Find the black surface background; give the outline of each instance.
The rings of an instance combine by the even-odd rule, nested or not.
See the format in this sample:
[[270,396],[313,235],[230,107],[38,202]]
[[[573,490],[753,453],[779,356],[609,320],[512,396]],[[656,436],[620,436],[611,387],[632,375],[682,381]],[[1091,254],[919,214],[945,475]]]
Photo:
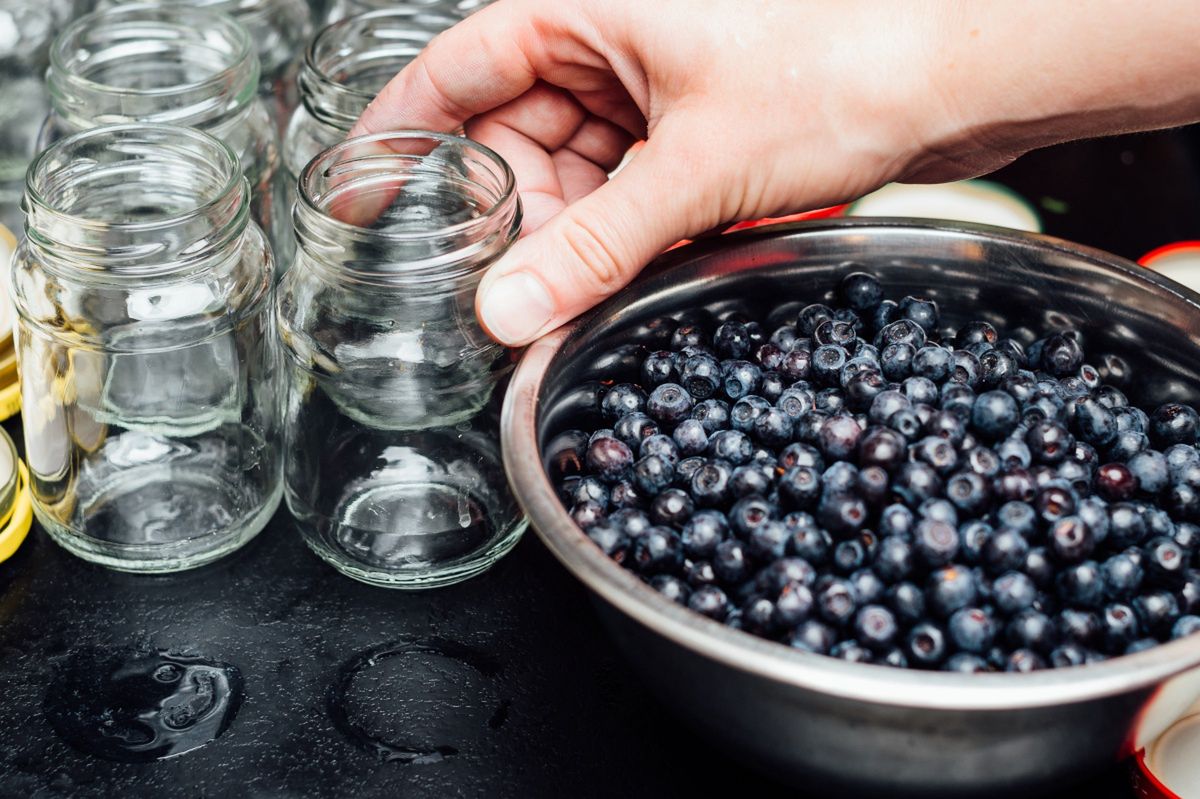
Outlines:
[[[819,795],[819,791],[787,791],[742,767],[680,727],[642,687],[609,645],[583,592],[530,533],[492,572],[465,584],[431,592],[402,593],[370,588],[340,576],[309,553],[282,514],[247,548],[213,566],[180,575],[152,578],[116,574],[68,556],[38,530],[0,571],[0,797],[108,796],[151,797],[699,796],[721,787],[759,795]],[[247,697],[229,730],[211,745],[170,760],[146,764],[111,763],[77,752],[58,739],[40,709],[57,662],[86,644],[188,650],[240,666]],[[1061,214],[1040,208],[1049,232],[1135,258],[1161,243],[1200,236],[1200,135],[1189,129],[1069,145],[1029,155],[996,175],[1035,203],[1068,209]],[[351,715],[373,730],[423,746],[452,746],[459,752],[436,763],[384,762],[340,733],[330,719],[325,697],[341,665],[384,641],[434,637],[449,639],[487,654],[496,668],[490,676],[462,663],[425,654],[385,660],[355,685],[363,691]],[[1127,799],[1131,796],[1124,764],[1059,797]]]

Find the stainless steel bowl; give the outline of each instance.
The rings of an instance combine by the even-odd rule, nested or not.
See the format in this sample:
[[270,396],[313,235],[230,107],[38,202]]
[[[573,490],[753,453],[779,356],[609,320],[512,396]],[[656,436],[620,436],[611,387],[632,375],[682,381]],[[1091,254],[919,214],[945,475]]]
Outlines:
[[508,390],[502,425],[505,463],[514,491],[546,546],[593,593],[605,624],[627,656],[666,703],[718,741],[782,780],[842,796],[863,794],[937,796],[1012,794],[1068,781],[1105,766],[1157,734],[1200,695],[1200,636],[1091,666],[1026,674],[970,675],[908,671],[811,655],[728,628],[670,602],[605,556],[579,531],[560,504],[543,463],[543,449],[552,436],[594,411],[588,383],[635,367],[636,346],[662,340],[656,318],[698,306],[744,305],[765,310],[786,301],[821,302],[843,273],[864,267],[878,275],[890,297],[911,291],[936,298],[947,322],[983,317],[1008,328],[1076,326],[1085,332],[1089,351],[1123,356],[1137,372],[1128,392],[1139,403],[1200,399],[1200,296],[1131,263],[1052,238],[972,226],[873,219],[795,225],[755,230],[672,252],[630,288],[581,320],[533,344],[525,355]]

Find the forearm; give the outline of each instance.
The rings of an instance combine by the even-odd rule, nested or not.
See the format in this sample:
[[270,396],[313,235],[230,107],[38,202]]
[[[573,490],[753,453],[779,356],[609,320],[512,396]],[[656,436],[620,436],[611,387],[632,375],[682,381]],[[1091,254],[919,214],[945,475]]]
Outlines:
[[[931,154],[966,166],[968,170],[983,171],[1034,148],[1074,138],[1167,127],[1200,120],[1200,6],[1193,0],[1157,0],[1148,3],[1129,0],[1042,0],[1016,0],[1012,2],[970,2],[954,5],[954,12],[942,16],[938,50],[929,55],[929,77],[946,108],[932,116],[925,143]],[[930,158],[909,170],[913,179],[935,179],[944,166],[930,167]]]

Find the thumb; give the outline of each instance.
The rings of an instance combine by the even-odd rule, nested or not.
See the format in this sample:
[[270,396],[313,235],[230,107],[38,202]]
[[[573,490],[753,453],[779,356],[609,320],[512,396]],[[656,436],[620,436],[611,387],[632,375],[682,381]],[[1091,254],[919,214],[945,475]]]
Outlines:
[[522,346],[587,310],[629,283],[653,257],[689,234],[697,218],[698,198],[706,194],[701,187],[675,178],[677,159],[659,156],[659,149],[648,144],[627,166],[608,182],[565,208],[536,231],[519,240],[483,277],[476,296],[476,309],[481,323],[492,337],[509,346]]

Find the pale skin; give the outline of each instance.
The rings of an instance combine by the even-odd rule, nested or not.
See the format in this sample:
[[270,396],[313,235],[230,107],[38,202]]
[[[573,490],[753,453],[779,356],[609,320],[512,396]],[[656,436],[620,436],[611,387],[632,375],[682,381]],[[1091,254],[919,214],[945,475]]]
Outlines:
[[[457,130],[493,148],[513,166],[526,214],[522,239],[484,275],[475,302],[481,322],[494,338],[513,347],[526,344],[595,305],[631,281],[650,259],[674,243],[740,220],[776,216],[851,200],[891,181],[940,181],[981,175],[1036,147],[1074,138],[1167,127],[1200,120],[1200,8],[1195,0],[962,0],[841,0],[500,0],[434,40],[416,60],[387,85],[356,125],[353,135],[402,129]],[[647,144],[614,179],[606,177],[638,139]]]

